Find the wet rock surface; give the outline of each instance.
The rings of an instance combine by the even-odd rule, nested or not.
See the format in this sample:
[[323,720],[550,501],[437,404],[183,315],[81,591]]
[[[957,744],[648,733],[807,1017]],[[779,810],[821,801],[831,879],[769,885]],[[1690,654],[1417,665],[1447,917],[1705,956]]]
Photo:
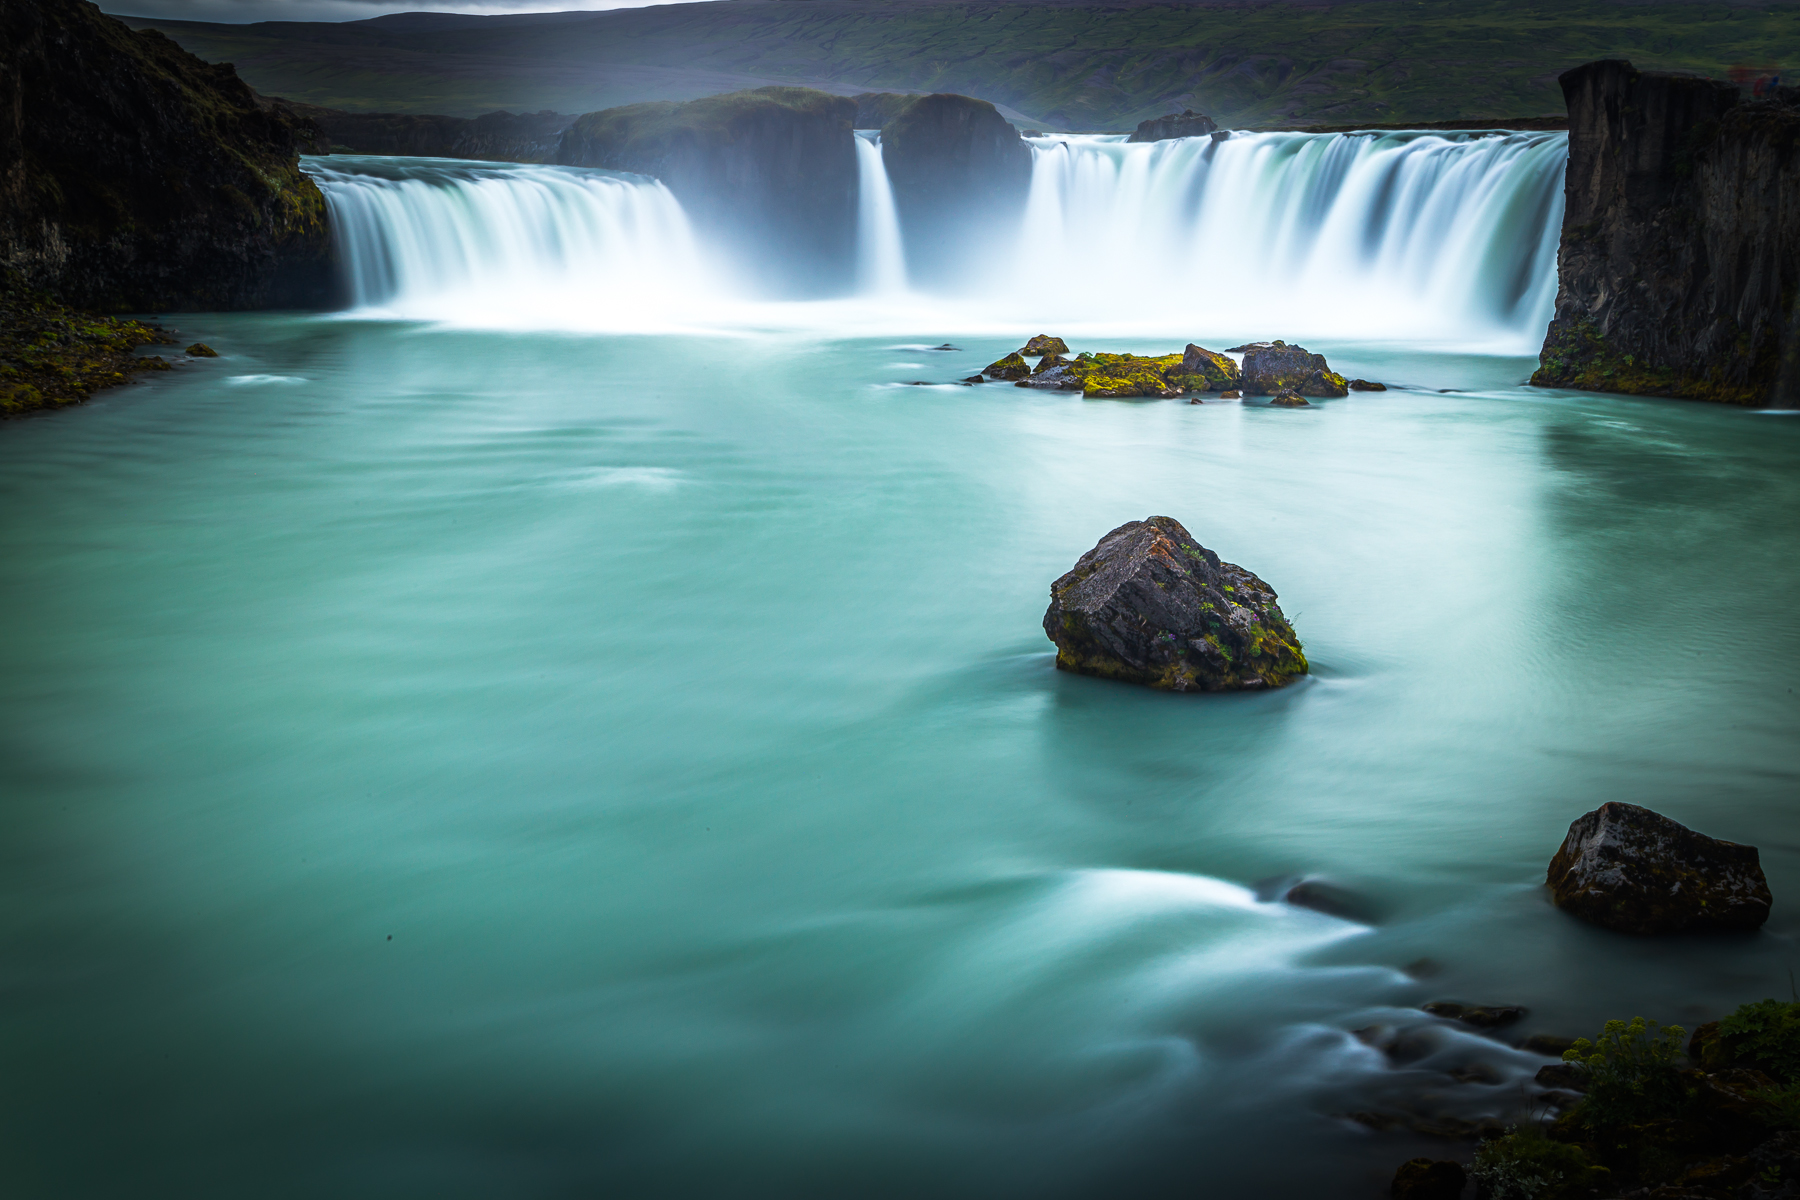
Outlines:
[[1529,1010],[1523,1006],[1511,1005],[1469,1005],[1448,1001],[1434,1001],[1421,1006],[1423,1011],[1443,1019],[1457,1021],[1476,1029],[1488,1030],[1500,1028],[1515,1023],[1527,1015]]
[[1708,837],[1648,809],[1614,801],[1576,820],[1548,869],[1547,882],[1557,907],[1583,920],[1619,932],[1643,935],[1704,931],[1717,932],[1757,930],[1767,919],[1773,901],[1755,848]]
[[1019,353],[1029,357],[1069,355],[1070,350],[1063,338],[1040,334],[1029,339]]
[[1309,403],[1304,397],[1293,391],[1285,389],[1276,393],[1269,402],[1270,406],[1287,408],[1310,407]]
[[1358,378],[1348,380],[1348,390],[1355,391],[1383,392],[1389,389],[1382,383]]
[[1244,349],[1241,389],[1250,394],[1276,395],[1285,392],[1314,397],[1342,397],[1348,393],[1348,382],[1330,369],[1325,356],[1310,353],[1303,347],[1278,341],[1268,344],[1254,344]]
[[1258,577],[1201,546],[1178,521],[1163,515],[1116,527],[1051,586],[1051,601],[1042,623],[1047,636],[1057,645],[1057,668],[1177,692],[1210,692],[1283,686],[1309,670],[1297,637],[1279,607],[1275,592]]
[[990,378],[1000,380],[1020,380],[1032,374],[1032,369],[1021,354],[1014,352],[990,364],[983,370],[983,374]]

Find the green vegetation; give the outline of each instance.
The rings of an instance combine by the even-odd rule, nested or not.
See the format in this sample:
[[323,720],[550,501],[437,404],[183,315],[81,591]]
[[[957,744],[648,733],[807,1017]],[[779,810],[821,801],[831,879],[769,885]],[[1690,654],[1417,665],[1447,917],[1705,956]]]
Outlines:
[[1569,1200],[1594,1194],[1622,1194],[1641,1188],[1698,1188],[1678,1195],[1737,1194],[1735,1189],[1750,1178],[1775,1179],[1799,1169],[1793,1130],[1800,1130],[1800,1004],[1764,1000],[1696,1030],[1683,1063],[1681,1027],[1662,1028],[1642,1018],[1608,1022],[1596,1041],[1580,1040],[1563,1057],[1581,1068],[1587,1094],[1548,1128],[1534,1124],[1518,1128],[1480,1148],[1472,1172],[1483,1194],[1494,1200]]
[[135,370],[168,369],[161,357],[139,358],[132,353],[139,346],[170,341],[161,331],[136,321],[74,311],[10,279],[0,281],[0,416],[11,417],[33,410],[79,403],[100,388],[124,383]]
[[1721,75],[1733,64],[1775,64],[1800,58],[1800,8],[1789,2],[1745,5],[1676,0],[1515,3],[1511,0],[1359,0],[1315,7],[1281,4],[1113,6],[983,2],[951,5],[890,0],[813,0],[803,3],[680,4],[579,15],[491,18],[388,18],[352,24],[269,23],[241,26],[134,19],[133,25],[159,27],[203,58],[232,61],[258,91],[336,108],[471,115],[497,108],[578,112],[649,100],[677,100],[778,82],[841,91],[949,91],[984,97],[1051,129],[1127,129],[1142,119],[1191,106],[1237,128],[1520,117],[1562,113],[1557,73],[1598,57],[1628,57],[1641,68]]

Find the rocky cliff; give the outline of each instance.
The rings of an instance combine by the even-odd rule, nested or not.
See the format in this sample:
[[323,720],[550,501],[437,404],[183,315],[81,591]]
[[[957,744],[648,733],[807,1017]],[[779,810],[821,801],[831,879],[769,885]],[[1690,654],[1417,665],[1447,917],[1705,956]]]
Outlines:
[[611,168],[656,176],[672,190],[713,250],[774,295],[799,295],[837,292],[849,287],[855,260],[858,174],[852,129],[857,106],[848,98],[804,88],[768,87],[689,101],[639,104],[585,114],[564,131],[555,161],[562,164]]
[[1188,109],[1179,114],[1171,114],[1141,122],[1127,140],[1133,143],[1143,143],[1206,135],[1216,132],[1218,127],[1211,117]]
[[1030,186],[1033,155],[1019,134],[989,102],[958,95],[933,93],[908,104],[881,129],[881,144],[908,253],[909,273],[914,284],[943,285],[998,266],[994,253],[1004,232],[1014,229],[1023,212]]
[[1556,308],[1533,384],[1710,400],[1741,405],[1790,404],[1800,397],[1800,372],[1796,372],[1796,302],[1800,300],[1800,111],[1793,88],[1772,99],[1745,102],[1735,86],[1706,79],[1636,71],[1629,62],[1601,60],[1560,76],[1570,115],[1570,150]]
[[555,162],[562,133],[576,117],[550,111],[522,114],[498,111],[471,118],[449,116],[388,113],[354,113],[273,98],[273,106],[310,122],[325,135],[319,151],[339,150],[366,154],[457,158],[488,161],[540,163]]
[[0,261],[14,281],[80,307],[116,310],[220,309],[324,303],[332,288],[330,246],[323,195],[298,169],[297,138],[304,133],[288,115],[265,109],[229,65],[208,65],[154,31],[135,32],[81,0],[0,0]]

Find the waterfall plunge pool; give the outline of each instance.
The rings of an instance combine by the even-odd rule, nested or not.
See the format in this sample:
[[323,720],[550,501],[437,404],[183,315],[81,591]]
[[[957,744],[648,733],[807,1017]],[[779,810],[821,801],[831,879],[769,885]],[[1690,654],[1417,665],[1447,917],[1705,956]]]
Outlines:
[[[75,409],[8,425],[0,444],[3,669],[9,1177],[19,1195],[352,1196],[1378,1197],[1401,1160],[1457,1148],[1342,1120],[1419,1097],[1468,1118],[1506,1112],[1537,1059],[1473,1038],[1398,1070],[1350,1034],[1436,997],[1530,1005],[1529,1030],[1580,1034],[1637,1012],[1687,1024],[1784,988],[1796,931],[1795,700],[1800,427],[1784,416],[1520,388],[1531,358],[1352,336],[1230,325],[1224,308],[1096,339],[985,298],[840,301],[878,332],[830,324],[831,304],[696,309],[655,333],[522,329],[505,311],[539,243],[503,240],[482,212],[517,212],[542,168],[488,167],[436,226],[403,223],[437,282],[411,290],[376,272],[363,313],[178,316],[169,322],[223,352]],[[1172,697],[1057,673],[1039,626],[1049,582],[1115,524],[1164,512],[1278,589],[1317,674],[1271,695]],[[1635,941],[1572,924],[1547,906],[1541,872],[1571,818],[1612,798],[1650,805],[1711,834],[1759,844],[1778,905],[1756,939]],[[1418,386],[1281,412],[1258,405],[1103,402],[1000,386],[904,386],[966,375],[1040,331],[1096,348],[1160,350],[1292,331],[1346,372]],[[1364,899],[1360,923],[1275,902],[1281,880],[1330,878]],[[657,197],[599,192],[644,238],[690,236]],[[571,173],[532,201],[610,236],[584,198],[607,177]],[[445,241],[486,230],[498,249],[464,269]],[[1475,1059],[1503,1081],[1454,1083],[1444,1070]]]

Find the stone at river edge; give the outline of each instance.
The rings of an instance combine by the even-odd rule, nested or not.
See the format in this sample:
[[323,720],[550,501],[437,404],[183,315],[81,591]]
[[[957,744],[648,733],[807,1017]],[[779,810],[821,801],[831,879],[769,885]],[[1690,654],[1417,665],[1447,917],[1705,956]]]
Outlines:
[[1348,380],[1331,371],[1324,356],[1309,353],[1304,347],[1277,341],[1268,345],[1255,344],[1246,348],[1242,369],[1242,389],[1251,394],[1273,394],[1290,390],[1302,396],[1341,397],[1348,394]]
[[1057,647],[1057,668],[1178,692],[1241,690],[1281,686],[1309,670],[1297,637],[1280,609],[1274,591],[1255,575],[1198,544],[1179,522],[1164,515],[1120,525],[1080,558],[1074,568],[1053,583],[1043,629]]
[[1773,901],[1755,848],[1704,836],[1650,810],[1626,803],[1610,802],[1574,821],[1564,842],[1550,864],[1547,877],[1556,905],[1574,916],[1609,929],[1632,934],[1656,934],[1689,931],[1750,931],[1766,922]]

